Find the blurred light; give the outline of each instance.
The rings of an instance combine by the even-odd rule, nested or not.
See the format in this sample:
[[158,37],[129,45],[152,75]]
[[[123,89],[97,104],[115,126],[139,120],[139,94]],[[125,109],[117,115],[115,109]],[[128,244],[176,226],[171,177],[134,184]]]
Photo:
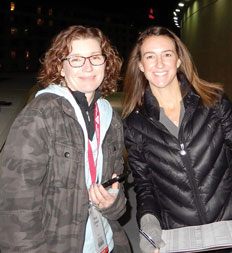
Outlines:
[[18,31],[18,29],[14,27],[11,27],[10,30],[11,35],[15,35]]
[[173,14],[176,16],[177,16],[176,12],[174,10]]
[[154,15],[152,14],[154,14],[154,10],[151,8],[150,7],[148,18],[150,19],[154,19]]
[[177,17],[173,17],[174,20],[178,20],[178,18]]
[[26,50],[25,57],[25,58],[29,59],[27,58],[30,58],[30,54],[28,50]]
[[178,6],[183,7],[184,5],[184,3],[180,2],[178,5]]
[[42,25],[43,24],[43,20],[40,18],[38,18],[37,21],[37,25]]
[[10,11],[14,11],[15,9],[15,3],[14,2],[10,2]]
[[176,12],[180,12],[180,9],[175,9]]

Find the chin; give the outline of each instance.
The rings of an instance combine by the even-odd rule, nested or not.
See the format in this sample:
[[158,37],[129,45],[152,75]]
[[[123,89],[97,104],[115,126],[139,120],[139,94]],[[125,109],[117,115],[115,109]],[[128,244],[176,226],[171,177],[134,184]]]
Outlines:
[[154,84],[155,87],[160,88],[164,88],[168,85],[164,83],[157,83],[159,84]]

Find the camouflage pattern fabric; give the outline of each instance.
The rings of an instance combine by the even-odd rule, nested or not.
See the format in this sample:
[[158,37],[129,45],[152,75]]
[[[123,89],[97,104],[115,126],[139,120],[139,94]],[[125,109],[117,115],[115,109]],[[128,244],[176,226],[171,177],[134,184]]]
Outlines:
[[[84,163],[84,136],[73,109],[68,101],[62,97],[49,93],[38,96],[30,102],[17,117],[11,128],[1,157],[0,170],[0,245],[1,253],[22,252],[27,253],[77,253],[82,252],[86,224],[88,216],[88,194],[85,182]],[[121,174],[123,167],[122,151],[123,147],[123,132],[121,120],[118,114],[114,112],[111,124],[103,142],[103,156],[104,160],[102,181],[109,179],[113,173]],[[116,201],[108,208],[101,210],[103,216],[107,218],[114,234],[114,253],[124,253],[131,252],[126,235],[117,221],[126,210],[126,200],[122,183]]]

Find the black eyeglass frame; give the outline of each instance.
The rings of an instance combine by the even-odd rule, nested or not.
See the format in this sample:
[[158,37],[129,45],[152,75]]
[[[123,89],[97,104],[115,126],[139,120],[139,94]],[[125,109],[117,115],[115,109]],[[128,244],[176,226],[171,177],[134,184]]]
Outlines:
[[[97,54],[95,55],[94,55],[87,57],[82,56],[77,56],[80,57],[84,59],[84,60],[83,64],[80,66],[76,66],[76,67],[71,65],[70,61],[69,60],[73,58],[78,57],[76,56],[69,56],[62,59],[61,58],[62,63],[65,59],[66,60],[69,62],[70,66],[74,68],[78,68],[84,66],[85,63],[87,59],[88,59],[91,64],[91,65],[95,66],[99,66],[104,64],[106,62],[107,58],[108,57],[104,54]],[[99,56],[100,55],[104,57],[104,62],[100,64],[94,64],[91,62],[91,58],[97,56]]]

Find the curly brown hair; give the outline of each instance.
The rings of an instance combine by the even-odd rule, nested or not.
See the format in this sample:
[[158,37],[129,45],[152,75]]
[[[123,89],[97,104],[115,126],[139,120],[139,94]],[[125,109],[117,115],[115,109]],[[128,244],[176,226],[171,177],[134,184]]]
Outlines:
[[120,74],[122,63],[122,61],[115,47],[113,47],[111,43],[107,37],[100,29],[93,27],[88,27],[75,25],[63,30],[57,35],[53,39],[50,47],[45,54],[44,58],[40,60],[42,65],[38,73],[37,80],[41,86],[46,87],[52,83],[54,84],[66,86],[65,80],[61,75],[62,63],[62,59],[68,56],[71,51],[71,44],[73,40],[80,39],[92,38],[99,41],[102,52],[107,57],[106,64],[104,80],[99,87],[102,93],[102,96],[106,96],[113,92],[117,90],[118,81],[120,80]]

